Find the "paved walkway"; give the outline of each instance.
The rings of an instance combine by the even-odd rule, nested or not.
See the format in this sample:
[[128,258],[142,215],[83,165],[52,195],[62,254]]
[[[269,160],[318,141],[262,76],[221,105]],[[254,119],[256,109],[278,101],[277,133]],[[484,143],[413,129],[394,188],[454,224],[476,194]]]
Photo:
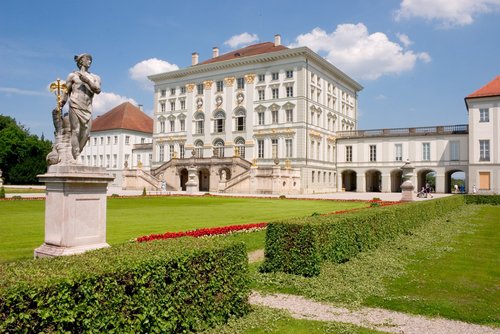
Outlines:
[[298,296],[282,294],[262,295],[254,291],[251,295],[249,300],[251,304],[264,306],[286,310],[295,318],[313,320],[349,323],[363,327],[391,333],[418,334],[457,334],[461,333],[468,334],[500,334],[500,329],[440,318],[431,318],[415,315],[406,314],[394,311],[375,308],[363,308],[355,310],[351,310],[344,308],[335,307],[322,303],[317,302]]

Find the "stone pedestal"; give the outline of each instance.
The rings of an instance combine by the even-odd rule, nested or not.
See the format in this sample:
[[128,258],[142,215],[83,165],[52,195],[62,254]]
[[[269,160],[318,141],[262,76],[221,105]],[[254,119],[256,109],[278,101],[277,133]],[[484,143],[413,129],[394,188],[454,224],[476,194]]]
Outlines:
[[188,167],[188,180],[186,183],[186,193],[191,194],[199,192],[199,186],[198,181],[197,168],[193,166],[189,166],[191,167]]
[[411,181],[407,180],[408,181],[403,182],[401,186],[402,194],[401,202],[409,202],[414,200],[413,198],[413,194],[414,186]]
[[105,168],[74,165],[51,165],[46,174],[38,176],[40,181],[46,183],[45,232],[45,243],[34,251],[34,257],[48,257],[78,254],[90,250],[109,247],[106,241],[106,198],[107,186],[114,178],[107,173]]

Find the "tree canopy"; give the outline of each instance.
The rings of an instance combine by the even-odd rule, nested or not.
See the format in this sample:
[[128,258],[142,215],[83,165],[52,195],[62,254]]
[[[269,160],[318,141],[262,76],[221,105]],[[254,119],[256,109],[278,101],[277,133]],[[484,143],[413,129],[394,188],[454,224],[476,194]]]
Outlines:
[[34,184],[38,183],[37,175],[45,173],[47,169],[46,156],[50,151],[52,146],[51,142],[32,134],[22,125],[17,123],[14,118],[0,114],[0,168],[3,173],[4,182],[7,184]]

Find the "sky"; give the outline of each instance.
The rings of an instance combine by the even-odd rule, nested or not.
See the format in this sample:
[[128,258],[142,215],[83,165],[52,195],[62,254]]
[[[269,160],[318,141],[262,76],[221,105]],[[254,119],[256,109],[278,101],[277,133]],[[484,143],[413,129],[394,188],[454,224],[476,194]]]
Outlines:
[[35,134],[53,139],[51,111],[56,105],[55,95],[48,90],[49,84],[58,78],[65,80],[68,74],[77,69],[73,56],[88,52],[94,57],[90,71],[102,77],[102,93],[94,97],[94,116],[104,113],[125,101],[142,104],[147,115],[153,113],[153,86],[146,76],[191,66],[191,53],[198,52],[202,61],[211,57],[213,47],[219,47],[221,54],[251,44],[274,41],[274,34],[280,34],[282,43],[288,47],[307,46],[364,86],[359,95],[359,129],[368,129],[465,124],[468,118],[463,98],[478,89],[500,74],[500,0],[359,0],[293,1],[289,0],[215,1],[135,1],[95,0],[81,1],[33,1],[3,0],[0,5],[0,114],[13,117]]

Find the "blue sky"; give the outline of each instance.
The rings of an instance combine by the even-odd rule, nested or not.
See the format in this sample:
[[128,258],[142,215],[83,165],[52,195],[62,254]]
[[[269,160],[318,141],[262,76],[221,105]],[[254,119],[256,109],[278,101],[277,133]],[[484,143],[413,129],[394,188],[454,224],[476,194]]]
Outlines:
[[306,1],[171,1],[29,1],[5,0],[0,5],[0,114],[12,116],[36,134],[52,139],[51,111],[55,104],[55,96],[48,91],[49,83],[59,77],[64,80],[76,67],[72,56],[85,52],[93,54],[91,71],[101,76],[103,93],[94,100],[95,115],[105,112],[124,101],[130,100],[144,105],[144,110],[151,116],[153,108],[152,86],[144,79],[147,74],[191,66],[191,52],[199,52],[201,61],[211,57],[213,47],[217,45],[222,53],[250,44],[274,40],[274,34],[281,34],[284,46],[308,46],[365,86],[359,97],[359,129],[373,128],[463,124],[468,120],[463,98],[500,74],[500,0],[394,0]]

